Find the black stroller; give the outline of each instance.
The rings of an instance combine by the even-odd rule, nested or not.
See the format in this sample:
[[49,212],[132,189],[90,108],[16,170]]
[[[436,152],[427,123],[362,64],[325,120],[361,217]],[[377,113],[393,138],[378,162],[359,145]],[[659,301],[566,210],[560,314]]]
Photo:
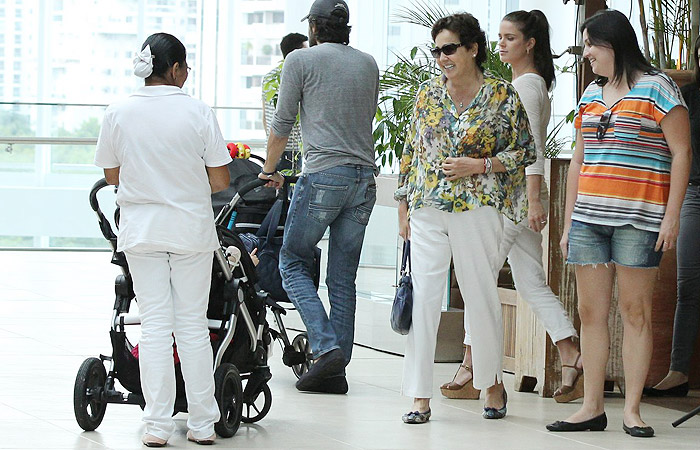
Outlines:
[[[277,226],[275,235],[280,240],[282,235],[290,198],[289,186],[295,182],[298,177],[286,177],[286,184],[278,191],[263,186],[264,182],[258,178],[264,159],[256,155],[251,155],[249,159],[235,159],[228,165],[231,182],[229,189],[212,195],[212,202],[216,216],[217,226],[230,230],[243,237],[261,234],[261,226],[266,227],[266,219],[270,220],[276,202],[282,202],[280,218],[274,217],[272,226]],[[312,363],[311,350],[306,332],[300,332],[291,341],[281,317],[294,307],[280,305],[289,301],[286,295],[278,286],[276,289],[267,289],[268,293],[266,305],[273,315],[275,328],[270,328],[270,335],[281,345],[283,363],[292,369],[297,379],[307,371]],[[318,288],[320,275],[320,249],[317,249],[312,269],[314,276],[314,283]],[[263,290],[268,286],[262,283],[269,280],[261,280],[260,286]]]
[[[238,235],[221,226],[217,226],[220,244],[214,255],[211,292],[207,314],[214,357],[215,379],[215,396],[221,412],[221,419],[215,426],[216,434],[228,438],[235,434],[241,422],[254,422],[263,418],[269,411],[272,401],[272,395],[267,383],[272,376],[267,361],[268,348],[273,338],[265,318],[268,301],[266,294],[255,289],[257,278],[254,265]],[[79,368],[74,387],[74,413],[79,426],[88,432],[96,429],[103,419],[108,403],[145,405],[140,383],[138,360],[126,335],[127,326],[141,324],[138,315],[128,313],[135,296],[131,277],[124,254],[116,251],[117,239],[110,223],[100,208],[97,198],[98,191],[108,186],[104,178],[96,183],[90,191],[90,205],[97,215],[101,231],[113,249],[112,263],[121,267],[122,272],[115,280],[115,298],[110,333],[113,355],[87,358]],[[180,365],[175,364],[177,391],[174,413],[188,411]],[[234,255],[227,255],[225,249],[239,249]],[[128,392],[117,391],[116,380]],[[114,223],[119,223],[119,209],[116,209]]]

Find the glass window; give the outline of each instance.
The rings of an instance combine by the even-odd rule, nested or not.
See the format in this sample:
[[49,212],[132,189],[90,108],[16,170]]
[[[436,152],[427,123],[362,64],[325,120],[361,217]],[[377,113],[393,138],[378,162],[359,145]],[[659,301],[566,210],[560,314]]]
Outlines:
[[282,11],[274,11],[272,15],[272,23],[276,23],[274,24],[280,23],[284,23],[284,12]]
[[262,77],[260,76],[247,76],[249,77],[245,77],[245,87],[248,89],[253,88],[257,88],[261,87],[261,83]]
[[252,13],[248,13],[247,16],[247,23],[250,24],[263,23],[264,14],[261,12],[256,12]]

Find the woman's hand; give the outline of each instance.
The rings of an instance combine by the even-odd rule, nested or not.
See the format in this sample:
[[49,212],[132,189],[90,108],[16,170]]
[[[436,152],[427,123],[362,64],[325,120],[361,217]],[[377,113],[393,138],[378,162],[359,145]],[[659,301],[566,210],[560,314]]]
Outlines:
[[406,241],[410,240],[410,233],[411,235],[410,225],[408,217],[408,204],[406,200],[399,201],[398,209],[399,235]]
[[484,173],[484,162],[482,158],[460,157],[447,157],[442,164],[442,170],[447,180],[452,181],[465,177]]
[[658,238],[655,247],[655,251],[666,251],[674,248],[679,232],[679,217],[675,216],[665,215],[660,226]]
[[563,257],[564,261],[566,261],[568,256],[568,238],[570,227],[565,225],[560,242],[560,247]]
[[528,219],[529,227],[536,232],[540,232],[545,226],[547,222],[547,215],[545,210],[540,200],[539,199],[535,200],[530,200],[528,206]]

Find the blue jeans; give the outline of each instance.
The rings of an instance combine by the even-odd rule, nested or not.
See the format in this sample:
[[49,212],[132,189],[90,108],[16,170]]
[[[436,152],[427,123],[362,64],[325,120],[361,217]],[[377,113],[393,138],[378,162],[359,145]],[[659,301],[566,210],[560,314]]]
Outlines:
[[682,372],[687,375],[690,371],[691,359],[694,347],[700,326],[700,186],[690,185],[687,189],[680,216],[680,229],[676,247],[677,257],[677,302],[675,316],[670,370]]
[[[376,186],[371,166],[336,166],[319,172],[302,175],[296,184],[286,221],[283,244],[280,254],[280,269],[284,287],[290,299],[298,310],[306,327],[314,359],[334,349],[340,348],[349,364],[353,347],[356,298],[355,281],[366,227],[376,199]],[[313,263],[314,249],[323,236],[327,228],[330,228],[326,281],[330,304],[330,314],[327,315],[312,280],[311,269]]]

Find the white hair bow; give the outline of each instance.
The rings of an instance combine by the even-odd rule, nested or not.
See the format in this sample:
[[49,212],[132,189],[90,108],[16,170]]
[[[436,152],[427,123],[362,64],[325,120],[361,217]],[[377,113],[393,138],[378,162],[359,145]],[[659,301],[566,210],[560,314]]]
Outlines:
[[153,70],[153,59],[155,58],[151,53],[150,45],[146,45],[146,47],[142,51],[138,52],[133,60],[134,68],[134,74],[138,77],[143,78],[147,78],[152,74]]

